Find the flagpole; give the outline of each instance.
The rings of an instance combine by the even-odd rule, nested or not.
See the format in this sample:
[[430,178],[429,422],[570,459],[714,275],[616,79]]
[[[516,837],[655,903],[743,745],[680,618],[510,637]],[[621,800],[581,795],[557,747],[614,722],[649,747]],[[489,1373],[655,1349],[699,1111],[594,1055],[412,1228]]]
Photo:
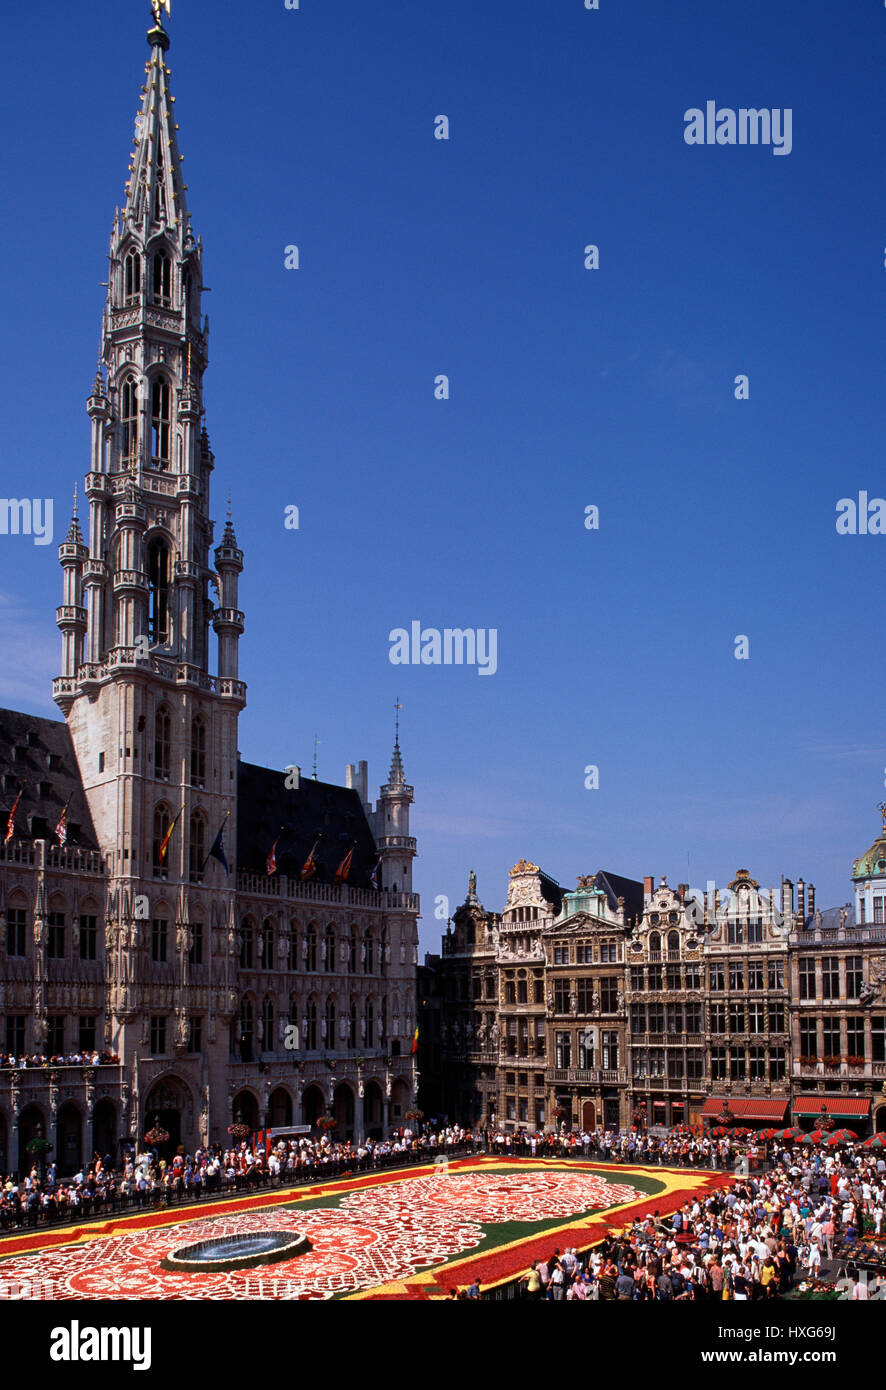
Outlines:
[[[220,828],[213,842],[213,848],[220,837],[218,836],[222,833],[225,824],[230,815],[230,810],[226,811]],[[204,859],[200,872],[203,873],[208,862],[212,855],[212,847]]]

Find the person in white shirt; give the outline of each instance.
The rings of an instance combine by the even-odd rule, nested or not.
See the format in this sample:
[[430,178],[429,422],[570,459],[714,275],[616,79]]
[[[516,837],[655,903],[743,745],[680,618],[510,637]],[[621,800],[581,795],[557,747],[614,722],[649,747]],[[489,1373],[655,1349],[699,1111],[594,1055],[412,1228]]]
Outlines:
[[862,1281],[860,1275],[853,1288],[852,1299],[857,1301],[861,1300],[866,1301],[869,1299],[869,1292],[867,1283]]

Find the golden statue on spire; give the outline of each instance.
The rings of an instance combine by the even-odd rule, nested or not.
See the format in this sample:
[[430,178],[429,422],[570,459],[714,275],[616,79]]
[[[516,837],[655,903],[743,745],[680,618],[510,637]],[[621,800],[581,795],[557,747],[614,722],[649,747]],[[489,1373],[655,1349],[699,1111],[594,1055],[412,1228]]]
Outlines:
[[165,10],[168,17],[171,11],[171,0],[151,0],[151,5],[155,24],[159,27],[163,28],[162,19],[162,11]]

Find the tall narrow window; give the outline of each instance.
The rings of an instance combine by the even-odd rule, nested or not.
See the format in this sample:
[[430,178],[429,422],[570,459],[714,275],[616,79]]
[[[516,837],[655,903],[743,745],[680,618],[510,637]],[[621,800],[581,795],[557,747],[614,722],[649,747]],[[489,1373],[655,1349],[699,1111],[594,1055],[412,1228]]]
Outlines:
[[170,777],[171,761],[171,722],[170,713],[167,707],[162,706],[157,709],[155,717],[154,762],[155,775],[158,779],[168,781]]
[[171,823],[169,811],[163,806],[158,806],[155,810],[153,828],[153,864],[154,876],[165,876],[169,859],[169,850],[167,846],[164,858],[161,860],[161,850]]
[[254,1027],[253,1010],[251,1002],[247,999],[242,1001],[240,1015],[240,1027],[239,1048],[241,1061],[251,1062],[253,1053],[253,1033]]
[[151,925],[151,958],[153,963],[163,963],[167,962],[168,940],[168,919],[153,919]]
[[193,966],[203,965],[203,953],[204,933],[202,921],[196,920],[191,923],[191,943],[189,951],[189,964]]
[[155,154],[156,179],[154,187],[153,212],[153,221],[160,223],[167,222],[164,159],[162,149],[158,142]]
[[206,855],[205,850],[205,820],[201,812],[195,812],[190,819],[189,850],[189,878],[192,883],[198,883],[203,881],[203,866]]
[[364,1017],[364,1024],[365,1036],[363,1040],[367,1047],[374,1047],[374,1007],[371,999],[366,1001]]
[[171,287],[172,279],[172,267],[169,255],[165,251],[161,250],[155,254],[153,262],[153,302],[163,307],[171,307],[172,301]]
[[244,919],[241,925],[241,937],[240,968],[245,969],[253,969],[253,962],[254,930],[252,922],[248,919]]
[[312,1000],[308,1003],[305,1021],[305,1038],[304,1043],[306,1050],[316,1050],[317,1046],[317,1009],[316,1002]]
[[272,997],[268,996],[263,1000],[262,1013],[262,1028],[261,1051],[266,1052],[273,1052],[275,1048],[274,1044],[275,1016],[274,1003]]
[[128,374],[122,382],[120,412],[122,431],[121,448],[123,464],[129,465],[136,459],[138,450],[138,391],[134,374]]
[[148,622],[150,639],[153,643],[164,644],[169,640],[170,553],[167,546],[160,540],[154,540],[148,549],[148,572],[150,589]]
[[325,1012],[325,1038],[328,1048],[335,1048],[336,1007],[334,997],[331,995],[327,997]]
[[163,469],[168,468],[170,460],[170,385],[163,377],[158,377],[152,384],[151,391],[151,459],[152,465]]
[[124,306],[131,306],[138,303],[141,290],[141,256],[136,250],[130,250],[124,260]]
[[275,943],[275,930],[273,918],[266,918],[262,925],[261,948],[261,969],[270,970],[274,968]]
[[191,785],[203,788],[205,784],[206,766],[206,728],[202,716],[198,715],[192,720],[191,735]]

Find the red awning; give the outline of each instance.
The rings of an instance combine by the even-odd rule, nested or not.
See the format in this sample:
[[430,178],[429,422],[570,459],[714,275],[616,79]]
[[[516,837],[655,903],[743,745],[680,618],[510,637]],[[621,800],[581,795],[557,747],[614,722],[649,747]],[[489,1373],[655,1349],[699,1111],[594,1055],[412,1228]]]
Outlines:
[[738,1097],[718,1098],[714,1097],[706,1100],[701,1113],[704,1118],[716,1117],[720,1115],[726,1102],[733,1115],[740,1119],[763,1124],[768,1123],[784,1123],[789,1102],[786,1098],[742,1098]]
[[870,1114],[871,1102],[870,1097],[852,1097],[837,1093],[833,1094],[810,1093],[797,1095],[793,1107],[795,1116],[809,1117],[819,1115],[823,1105],[829,1115],[836,1117],[866,1117]]

